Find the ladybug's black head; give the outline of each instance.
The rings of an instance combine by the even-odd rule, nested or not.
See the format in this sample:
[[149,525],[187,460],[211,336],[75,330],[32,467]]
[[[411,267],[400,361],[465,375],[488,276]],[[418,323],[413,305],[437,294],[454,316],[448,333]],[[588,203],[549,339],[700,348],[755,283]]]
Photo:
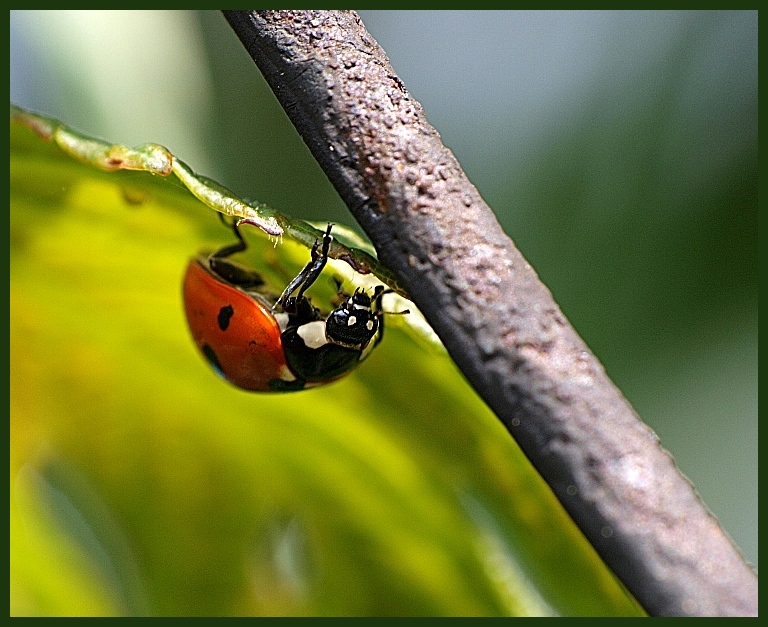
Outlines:
[[364,291],[358,290],[326,318],[326,335],[329,341],[335,344],[351,348],[364,349],[376,334],[379,327],[378,314],[373,311],[371,298]]

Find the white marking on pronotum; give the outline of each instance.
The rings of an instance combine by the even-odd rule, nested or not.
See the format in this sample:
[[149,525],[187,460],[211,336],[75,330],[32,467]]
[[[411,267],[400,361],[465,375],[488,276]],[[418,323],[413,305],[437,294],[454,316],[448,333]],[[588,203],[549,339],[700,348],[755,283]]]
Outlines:
[[325,332],[325,328],[326,326],[324,321],[314,321],[298,326],[297,333],[307,347],[312,349],[316,349],[328,343]]
[[273,313],[274,318],[278,324],[281,333],[285,331],[288,325],[289,321],[289,315],[286,313]]

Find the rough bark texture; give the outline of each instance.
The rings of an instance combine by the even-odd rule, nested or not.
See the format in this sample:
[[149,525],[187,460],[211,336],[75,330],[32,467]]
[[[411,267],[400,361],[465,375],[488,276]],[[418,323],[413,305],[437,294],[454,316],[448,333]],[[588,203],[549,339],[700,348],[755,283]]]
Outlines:
[[386,56],[353,12],[224,12],[321,166],[376,247],[380,258],[394,273],[427,318],[468,380],[502,421],[602,557],[651,615],[753,615],[757,613],[757,578],[649,428],[645,426],[560,311],[546,287],[500,227],[497,220],[394,71]]

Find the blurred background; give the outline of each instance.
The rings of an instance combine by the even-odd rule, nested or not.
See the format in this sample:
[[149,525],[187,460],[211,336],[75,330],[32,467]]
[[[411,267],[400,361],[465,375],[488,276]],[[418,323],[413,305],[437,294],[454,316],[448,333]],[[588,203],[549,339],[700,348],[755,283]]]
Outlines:
[[[561,308],[647,423],[752,563],[758,564],[757,513],[757,213],[758,179],[757,12],[421,12],[361,11],[362,20],[387,53],[397,72],[513,239],[553,293]],[[294,217],[351,224],[352,219],[285,116],[239,41],[219,12],[10,12],[10,98],[13,103],[57,118],[86,133],[131,146],[153,141],[167,146],[200,173],[212,177],[246,198],[256,199]]]

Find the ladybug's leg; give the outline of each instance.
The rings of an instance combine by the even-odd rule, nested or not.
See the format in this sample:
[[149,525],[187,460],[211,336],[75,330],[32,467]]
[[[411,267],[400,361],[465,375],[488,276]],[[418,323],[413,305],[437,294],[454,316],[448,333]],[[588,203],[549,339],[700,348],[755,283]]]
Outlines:
[[231,227],[239,242],[224,247],[211,256],[215,258],[224,258],[243,251],[247,249],[247,245],[239,229],[236,221],[234,221],[230,224],[228,224],[223,214],[218,213],[220,220],[226,225]]
[[247,244],[238,227],[237,221],[228,224],[222,213],[218,215],[224,224],[231,227],[238,240],[236,243],[223,247],[208,258],[209,267],[215,274],[232,284],[245,289],[258,287],[264,285],[264,280],[258,272],[227,258],[232,255],[247,249]]
[[276,303],[282,306],[296,289],[299,288],[297,299],[301,298],[306,290],[317,280],[326,264],[331,243],[333,239],[331,235],[332,224],[328,224],[327,229],[323,237],[322,248],[321,252],[318,252],[319,242],[316,240],[311,250],[311,260],[293,280],[289,283]]
[[331,301],[334,308],[336,308],[349,299],[351,295],[346,292],[342,288],[343,282],[341,278],[335,275],[331,278],[336,288],[336,295],[335,299]]

